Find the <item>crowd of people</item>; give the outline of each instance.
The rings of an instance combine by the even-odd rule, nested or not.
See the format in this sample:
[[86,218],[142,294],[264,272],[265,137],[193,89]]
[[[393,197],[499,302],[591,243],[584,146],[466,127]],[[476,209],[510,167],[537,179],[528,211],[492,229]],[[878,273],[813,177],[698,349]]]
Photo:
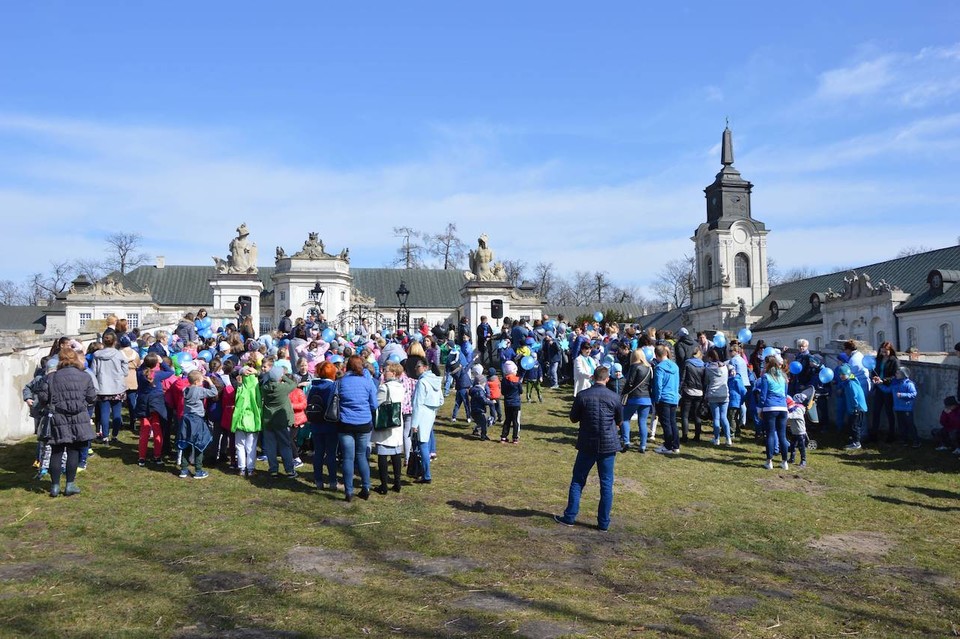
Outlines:
[[[888,341],[881,344],[875,357],[861,353],[854,342],[846,342],[837,367],[831,368],[800,339],[797,353],[783,353],[741,330],[736,339],[679,329],[677,334],[602,320],[568,323],[564,317],[505,321],[495,332],[484,316],[473,331],[464,319],[458,326],[422,325],[411,331],[373,331],[366,323],[342,333],[319,317],[294,318],[288,310],[275,331],[257,335],[248,316],[214,330],[205,310],[185,315],[172,332],[128,330],[125,320],[110,316],[100,339],[86,347],[71,338],[58,339],[23,392],[38,429],[36,468],[40,477],[50,476],[50,496],[60,495],[62,474],[66,475],[65,495],[79,494],[76,477],[96,450],[90,444],[117,445],[126,407],[129,428],[139,435],[137,464],[173,465],[179,478],[208,478],[204,464],[225,467],[244,477],[255,477],[257,461],[266,462],[268,476],[295,479],[304,454],[312,451],[314,483],[319,490],[342,490],[345,500],[353,500],[357,475],[360,499],[401,490],[403,470],[418,484],[432,483],[431,462],[438,455],[434,423],[448,395],[453,394],[449,418],[456,423],[462,412],[478,440],[519,445],[523,402],[543,402],[544,393],[571,382],[575,399],[570,418],[581,423],[581,438],[591,454],[577,462],[564,524],[576,517],[573,483],[582,486],[588,471],[612,454],[646,452],[661,430],[657,453],[676,456],[684,442],[700,440],[706,426],[715,446],[730,446],[748,425],[764,447],[766,468],[808,463],[809,425],[833,420],[849,434],[849,450],[880,439],[885,424],[887,440],[920,446],[912,411],[918,390]],[[936,436],[939,449],[960,453],[960,407],[949,397]],[[824,397],[834,394],[835,415],[828,416]],[[372,484],[370,459],[376,459],[378,486]],[[584,414],[595,432],[585,437]],[[600,517],[602,529],[609,524],[609,511]],[[630,424],[636,418],[639,433],[634,438]],[[499,439],[488,435],[500,423]],[[610,423],[594,424],[597,413]],[[613,396],[617,410],[607,410]]]

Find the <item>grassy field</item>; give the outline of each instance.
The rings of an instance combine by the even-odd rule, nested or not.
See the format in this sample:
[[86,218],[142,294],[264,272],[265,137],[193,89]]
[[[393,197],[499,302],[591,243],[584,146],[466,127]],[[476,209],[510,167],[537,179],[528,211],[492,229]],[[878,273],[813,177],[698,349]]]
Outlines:
[[145,637],[212,638],[405,636],[416,637],[931,637],[956,636],[960,627],[960,461],[954,455],[891,446],[845,453],[838,437],[819,435],[807,469],[765,471],[760,448],[749,437],[727,449],[692,443],[677,458],[631,452],[617,457],[613,522],[608,533],[596,531],[597,481],[591,475],[576,528],[558,526],[551,516],[563,510],[574,455],[575,427],[568,422],[569,393],[549,390],[545,404],[524,405],[520,446],[475,441],[465,423],[440,422],[433,485],[404,485],[401,493],[344,503],[342,495],[313,489],[309,462],[299,480],[242,479],[213,468],[207,481],[178,480],[172,468],[138,468],[134,435],[122,433],[120,446],[100,447],[79,479],[82,495],[50,499],[31,471],[33,442],[0,447],[0,635],[7,637]]

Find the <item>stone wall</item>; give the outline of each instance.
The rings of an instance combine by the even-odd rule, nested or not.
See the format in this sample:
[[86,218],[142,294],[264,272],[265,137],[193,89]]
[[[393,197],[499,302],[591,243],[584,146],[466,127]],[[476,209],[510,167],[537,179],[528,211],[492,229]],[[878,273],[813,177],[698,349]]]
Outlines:
[[918,396],[915,411],[915,420],[921,437],[929,439],[931,429],[939,427],[939,418],[943,408],[943,399],[948,396],[955,395],[957,391],[958,375],[958,358],[954,356],[946,359],[945,363],[937,363],[902,359],[901,364],[909,369],[911,377],[918,389]]
[[[14,348],[7,348],[0,350],[0,404],[0,442],[6,442],[20,440],[34,435],[34,425],[27,406],[22,400],[22,390],[32,378],[41,358],[48,353],[56,337],[46,337],[34,336],[30,339],[24,339]],[[172,331],[175,325],[166,324],[161,326],[143,327],[143,332],[151,332],[161,329]],[[87,346],[95,336],[81,336],[76,338]]]

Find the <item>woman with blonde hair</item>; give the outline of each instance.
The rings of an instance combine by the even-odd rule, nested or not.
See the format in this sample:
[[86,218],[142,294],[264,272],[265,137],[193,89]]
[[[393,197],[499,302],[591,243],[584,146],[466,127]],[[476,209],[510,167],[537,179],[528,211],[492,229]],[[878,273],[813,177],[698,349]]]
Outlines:
[[646,452],[648,436],[647,427],[647,420],[652,408],[652,402],[650,394],[650,386],[653,375],[653,370],[641,349],[636,349],[631,353],[629,367],[624,379],[621,404],[623,404],[623,420],[621,424],[621,452],[625,453],[629,450],[630,440],[630,420],[636,414],[638,418],[638,426],[640,433],[639,449],[642,454]]

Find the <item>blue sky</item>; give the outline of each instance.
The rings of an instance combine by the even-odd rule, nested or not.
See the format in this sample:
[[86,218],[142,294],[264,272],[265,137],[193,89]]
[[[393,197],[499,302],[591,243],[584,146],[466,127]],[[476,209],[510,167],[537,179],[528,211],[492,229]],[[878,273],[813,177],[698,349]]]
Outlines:
[[353,8],[327,3],[170,3],[8,2],[0,11],[0,208],[6,235],[4,279],[21,279],[58,256],[98,255],[104,234],[120,229],[142,232],[148,253],[166,255],[168,263],[206,264],[223,253],[236,225],[246,220],[266,265],[278,244],[295,251],[313,229],[335,250],[348,245],[355,266],[383,266],[398,246],[389,229],[402,223],[434,232],[453,220],[467,241],[486,231],[498,258],[554,261],[560,270],[607,270],[617,282],[647,285],[662,262],[693,251],[689,236],[706,215],[702,191],[719,169],[719,143],[726,116],[734,132],[737,168],[755,184],[753,214],[770,227],[769,250],[781,267],[853,265],[885,260],[907,245],[944,246],[958,241],[960,200],[956,187],[960,139],[960,4],[949,2],[895,3],[846,2],[785,9],[778,3],[569,3],[367,3]]

